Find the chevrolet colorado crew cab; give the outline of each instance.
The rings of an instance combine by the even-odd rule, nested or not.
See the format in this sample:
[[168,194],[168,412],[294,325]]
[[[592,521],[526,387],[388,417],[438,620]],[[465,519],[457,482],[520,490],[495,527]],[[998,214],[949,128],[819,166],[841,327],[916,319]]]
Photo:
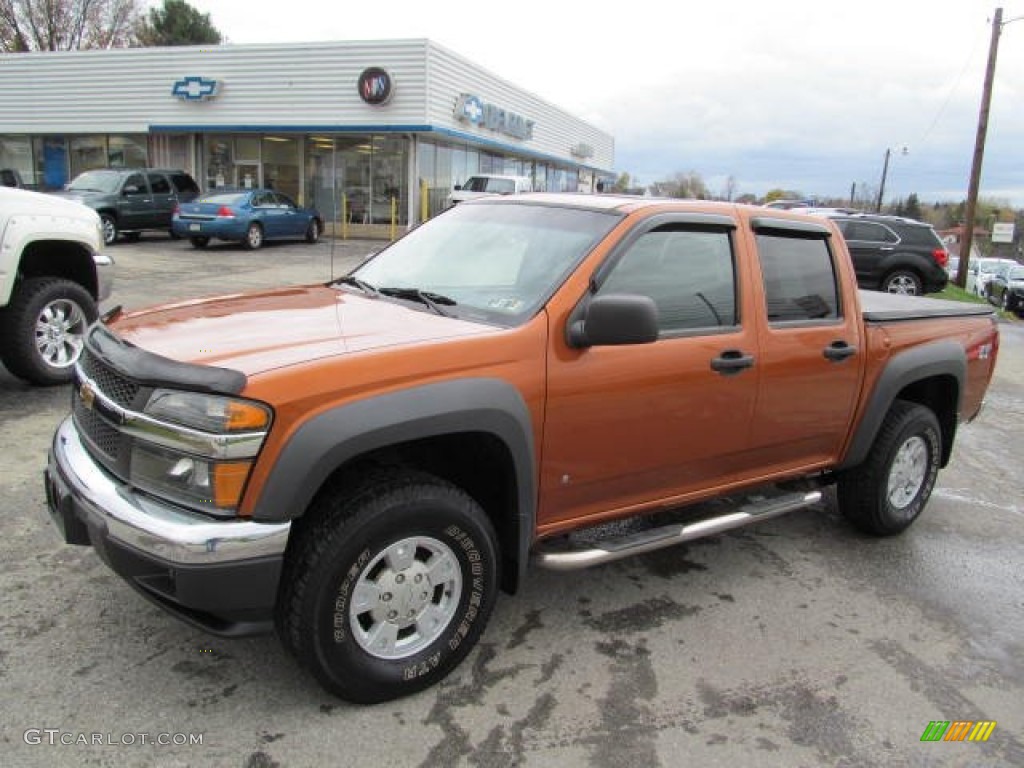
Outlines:
[[70,381],[75,363],[83,348],[86,329],[97,317],[99,302],[107,298],[111,289],[113,261],[103,253],[103,239],[99,215],[82,205],[28,190],[0,186],[0,358],[7,369],[16,376],[35,384],[58,384]]
[[[88,545],[141,594],[188,622],[224,636],[271,629],[328,691],[354,702],[380,702],[423,689],[449,674],[481,636],[499,590],[515,592],[530,563],[556,569],[583,568],[762,520],[819,502],[824,487],[836,482],[841,511],[855,526],[879,536],[900,533],[922,513],[960,423],[977,415],[997,357],[997,326],[990,307],[859,291],[843,238],[831,220],[730,204],[579,195],[533,194],[466,202],[432,219],[334,282],[190,302],[113,317],[90,328],[72,392],[72,413],[55,432],[45,483],[51,517],[69,544]],[[663,511],[708,500],[709,517],[665,521]],[[589,534],[627,517],[638,529],[603,537]]]

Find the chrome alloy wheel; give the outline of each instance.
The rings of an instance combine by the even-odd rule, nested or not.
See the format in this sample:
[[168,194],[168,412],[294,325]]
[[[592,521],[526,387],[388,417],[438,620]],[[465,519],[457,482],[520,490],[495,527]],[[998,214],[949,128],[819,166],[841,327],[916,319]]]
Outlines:
[[887,290],[890,293],[905,295],[918,295],[917,283],[912,276],[905,274],[897,274],[888,281]]
[[375,556],[362,571],[354,588],[349,610],[349,619],[354,637],[362,649],[374,657],[382,659],[401,659],[414,655],[434,642],[450,623],[458,607],[463,587],[461,571],[456,555],[445,543],[428,536],[418,536],[397,541]]
[[35,326],[35,345],[41,359],[50,367],[61,369],[68,368],[76,362],[84,346],[84,336],[88,323],[86,316],[82,308],[74,301],[64,298],[59,298],[45,305],[38,315]]
[[912,436],[899,448],[894,458],[890,471],[887,486],[887,498],[893,507],[901,510],[909,506],[917,496],[925,482],[928,473],[929,451],[926,441],[921,436]]

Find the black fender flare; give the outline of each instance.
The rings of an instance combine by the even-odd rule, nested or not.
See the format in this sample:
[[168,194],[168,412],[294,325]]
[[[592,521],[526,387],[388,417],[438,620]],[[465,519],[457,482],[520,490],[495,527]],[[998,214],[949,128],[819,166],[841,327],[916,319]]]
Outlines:
[[[939,376],[952,376],[957,382],[957,398],[952,426],[953,431],[958,423],[967,374],[967,362],[965,350],[959,343],[951,340],[943,340],[915,347],[898,354],[888,361],[871,395],[842,462],[837,469],[849,469],[862,463],[869,451],[888,411],[900,392],[915,383]],[[952,439],[944,440],[942,466],[946,465],[952,446]]]
[[348,461],[379,449],[420,439],[464,432],[484,432],[492,435],[504,443],[512,459],[516,485],[516,552],[506,554],[517,558],[521,577],[534,534],[537,485],[533,431],[530,411],[518,390],[506,381],[490,378],[468,378],[421,385],[360,400],[321,412],[303,423],[283,447],[269,474],[253,510],[252,520],[264,522],[281,522],[301,516],[329,476]]

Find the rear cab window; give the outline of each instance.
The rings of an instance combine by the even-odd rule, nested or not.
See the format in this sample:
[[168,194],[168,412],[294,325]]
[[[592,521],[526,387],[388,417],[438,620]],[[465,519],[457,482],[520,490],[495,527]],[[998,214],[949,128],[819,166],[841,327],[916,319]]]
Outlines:
[[837,272],[827,226],[761,218],[753,221],[765,295],[767,318],[771,325],[814,324],[830,324],[842,320],[842,310]]

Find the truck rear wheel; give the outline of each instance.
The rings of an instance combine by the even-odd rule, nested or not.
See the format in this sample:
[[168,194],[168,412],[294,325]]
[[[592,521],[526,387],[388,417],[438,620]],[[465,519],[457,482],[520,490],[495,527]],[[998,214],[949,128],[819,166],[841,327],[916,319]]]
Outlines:
[[481,507],[462,490],[435,477],[416,472],[383,472],[356,490],[323,496],[309,511],[311,525],[297,532],[289,551],[278,599],[277,627],[282,640],[327,691],[355,703],[377,703],[410,694],[438,682],[464,659],[483,631],[497,595],[498,555],[493,528]]
[[17,286],[8,306],[0,312],[0,325],[4,329],[0,338],[0,356],[12,374],[35,384],[50,385],[65,383],[71,379],[74,365],[82,351],[86,329],[96,319],[98,312],[93,298],[84,287],[65,278],[29,278]]
[[941,430],[935,414],[925,406],[897,399],[889,410],[867,458],[863,464],[845,473],[838,482],[838,497],[840,509],[846,518],[863,531],[877,535],[892,535],[902,532],[917,518],[930,497],[938,472],[941,454]]

